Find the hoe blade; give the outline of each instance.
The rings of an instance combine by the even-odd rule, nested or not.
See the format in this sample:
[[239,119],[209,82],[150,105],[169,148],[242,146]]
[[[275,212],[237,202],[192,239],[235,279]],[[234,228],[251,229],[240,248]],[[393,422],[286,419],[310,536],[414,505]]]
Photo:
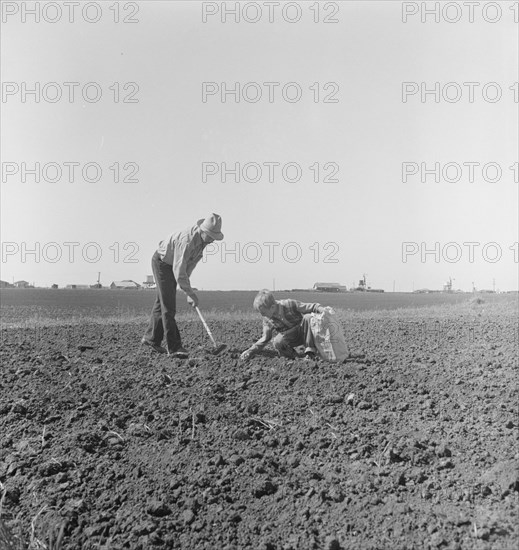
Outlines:
[[222,352],[228,348],[227,344],[221,344],[215,348],[210,352],[214,355],[218,355]]

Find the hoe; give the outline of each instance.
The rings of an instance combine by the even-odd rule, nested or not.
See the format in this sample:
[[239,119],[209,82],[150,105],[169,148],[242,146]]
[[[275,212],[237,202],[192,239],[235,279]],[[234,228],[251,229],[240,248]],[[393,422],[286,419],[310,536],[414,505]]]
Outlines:
[[217,355],[227,348],[227,344],[223,344],[217,345],[217,344],[204,318],[197,305],[195,308],[204,326],[206,331],[209,336],[214,347],[213,351],[211,352],[213,355]]

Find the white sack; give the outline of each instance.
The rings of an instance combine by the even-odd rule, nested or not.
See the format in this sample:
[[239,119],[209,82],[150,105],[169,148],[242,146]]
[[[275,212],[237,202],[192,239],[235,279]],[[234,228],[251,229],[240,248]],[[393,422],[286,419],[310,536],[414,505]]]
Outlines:
[[334,362],[341,362],[349,356],[349,351],[346,344],[341,325],[334,311],[331,307],[326,307],[324,313],[317,314],[312,313],[310,324],[314,338],[315,344],[321,358],[327,361]]

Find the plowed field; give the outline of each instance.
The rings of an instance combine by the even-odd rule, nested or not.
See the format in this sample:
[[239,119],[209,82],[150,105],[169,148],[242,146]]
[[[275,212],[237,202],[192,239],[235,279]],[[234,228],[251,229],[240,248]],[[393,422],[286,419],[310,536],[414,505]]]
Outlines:
[[2,538],[11,538],[11,548],[116,549],[149,549],[153,548],[299,550],[309,549],[394,550],[416,549],[513,550],[519,543],[517,308],[514,299],[492,307],[479,303],[390,312],[348,312],[341,317],[346,339],[357,358],[338,365],[317,361],[281,359],[269,350],[244,365],[238,355],[260,335],[261,319],[228,315],[208,320],[215,337],[230,347],[219,356],[213,356],[200,323],[191,318],[178,322],[191,358],[176,361],[138,346],[146,322],[126,321],[9,329],[2,331],[0,394],[0,473]]

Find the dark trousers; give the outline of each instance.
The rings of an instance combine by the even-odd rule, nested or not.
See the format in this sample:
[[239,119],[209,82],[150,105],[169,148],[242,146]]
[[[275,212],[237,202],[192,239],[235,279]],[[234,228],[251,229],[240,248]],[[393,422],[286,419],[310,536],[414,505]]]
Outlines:
[[303,345],[307,348],[315,348],[315,343],[312,331],[311,330],[311,314],[305,314],[300,324],[282,333],[278,333],[273,340],[272,344],[279,354],[285,357],[294,358],[297,356],[293,348]]
[[148,340],[160,346],[165,335],[167,348],[170,353],[174,352],[182,345],[181,338],[175,318],[176,312],[176,293],[177,283],[173,273],[172,266],[167,264],[162,261],[157,251],[152,258],[151,264],[157,288],[157,296],[151,312],[149,324],[144,336]]

